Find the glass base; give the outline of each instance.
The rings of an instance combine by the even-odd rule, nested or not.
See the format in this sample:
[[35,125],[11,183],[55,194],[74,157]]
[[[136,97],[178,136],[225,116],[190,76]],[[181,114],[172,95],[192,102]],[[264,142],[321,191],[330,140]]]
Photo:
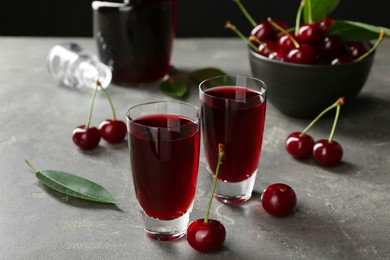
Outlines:
[[[257,172],[257,168],[256,171],[247,179],[243,181],[239,182],[230,182],[221,180],[217,180],[216,188],[214,194],[215,198],[220,201],[226,204],[239,204],[243,203],[247,201],[251,198],[253,189],[255,183]],[[214,175],[208,166],[206,166],[212,180],[214,180]]]
[[175,219],[169,220],[162,220],[151,217],[145,214],[141,208],[141,213],[144,220],[145,229],[144,229],[146,233],[150,238],[161,241],[172,241],[177,240],[185,236],[189,222],[190,218],[190,214],[192,209],[192,204],[190,208],[186,213],[180,217]]

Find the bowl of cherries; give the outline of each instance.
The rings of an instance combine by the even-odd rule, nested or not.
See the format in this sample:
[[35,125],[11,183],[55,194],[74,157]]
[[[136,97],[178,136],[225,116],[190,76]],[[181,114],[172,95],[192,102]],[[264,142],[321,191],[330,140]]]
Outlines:
[[284,114],[295,117],[308,118],[317,114],[329,103],[341,96],[351,100],[358,95],[366,82],[374,61],[375,51],[385,36],[390,36],[390,29],[346,20],[336,20],[329,15],[337,6],[340,0],[301,0],[296,16],[296,22],[294,26],[290,27],[282,21],[269,17],[259,23],[255,22],[243,5],[240,0],[234,0],[253,27],[249,37],[245,37],[232,23],[227,22],[225,27],[232,30],[246,42],[249,48],[249,61],[253,76],[261,79],[268,85],[268,100],[280,111]]

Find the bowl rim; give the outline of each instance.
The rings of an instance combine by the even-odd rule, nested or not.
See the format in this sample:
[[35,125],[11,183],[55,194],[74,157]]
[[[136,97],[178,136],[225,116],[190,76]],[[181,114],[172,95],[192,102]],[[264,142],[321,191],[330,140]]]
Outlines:
[[356,64],[358,64],[363,63],[372,59],[376,52],[376,50],[375,50],[368,56],[362,60],[356,62],[352,62],[341,64],[334,65],[328,64],[302,64],[283,61],[270,59],[267,57],[261,55],[248,46],[248,48],[250,55],[255,57],[263,61],[275,64],[283,64],[283,65],[301,68],[332,68],[341,67],[356,66]]

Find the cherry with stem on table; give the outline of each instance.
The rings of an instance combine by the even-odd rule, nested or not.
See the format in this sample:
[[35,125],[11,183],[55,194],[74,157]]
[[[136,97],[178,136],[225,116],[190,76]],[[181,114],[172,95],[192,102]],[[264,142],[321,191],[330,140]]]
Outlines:
[[112,113],[112,119],[106,119],[100,123],[99,128],[100,133],[102,138],[109,143],[115,143],[122,142],[124,139],[127,133],[127,128],[126,124],[122,121],[121,120],[117,120],[115,111],[112,100],[111,99],[107,91],[103,88],[98,80],[96,82],[97,86],[99,86],[106,98],[109,103]]
[[313,151],[313,158],[319,165],[324,166],[332,166],[337,165],[341,161],[343,154],[343,150],[341,145],[337,142],[333,140],[334,135],[339,116],[340,112],[340,108],[344,103],[344,98],[340,98],[330,107],[332,108],[336,107],[336,112],[331,132],[329,136],[328,140],[324,139],[319,140],[314,144]]
[[98,146],[99,143],[101,138],[100,131],[95,127],[90,127],[91,119],[93,111],[93,107],[98,87],[97,85],[93,93],[88,117],[87,122],[85,125],[81,125],[77,127],[73,130],[72,137],[73,142],[80,148],[84,150],[89,150],[94,148]]
[[216,186],[219,169],[224,153],[224,147],[221,143],[218,146],[218,160],[215,173],[213,185],[205,215],[204,219],[198,219],[190,223],[187,230],[187,240],[191,247],[200,252],[205,253],[217,250],[222,247],[226,237],[226,232],[225,228],[223,224],[217,220],[209,219],[209,215],[211,206],[213,199]]

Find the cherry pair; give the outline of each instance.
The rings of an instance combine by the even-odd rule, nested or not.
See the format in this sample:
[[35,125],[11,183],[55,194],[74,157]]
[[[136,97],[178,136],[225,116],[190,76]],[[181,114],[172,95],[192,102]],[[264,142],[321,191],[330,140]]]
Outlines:
[[[289,135],[286,140],[286,148],[289,154],[295,158],[299,160],[306,159],[312,156],[317,163],[322,166],[333,166],[337,164],[341,161],[343,154],[343,150],[341,145],[337,142],[333,140],[333,138],[339,115],[340,111],[340,106],[344,104],[344,98],[341,97],[334,103],[323,111],[301,132],[294,132]],[[306,134],[311,127],[327,112],[336,107],[336,113],[332,129],[330,134],[328,140],[322,139],[316,142],[314,140],[311,136]]]
[[[127,131],[126,124],[122,121],[116,119],[115,108],[114,110],[113,104],[107,92],[101,85],[99,81],[96,81],[96,87],[93,93],[90,109],[86,125],[81,125],[75,128],[72,135],[73,142],[80,148],[84,150],[89,150],[97,147],[99,143],[101,138],[102,138],[109,143],[117,143],[123,141],[126,135]],[[99,128],[90,126],[93,108],[94,102],[98,88],[100,88],[107,99],[110,105],[112,112],[112,119],[107,119],[100,123]]]

